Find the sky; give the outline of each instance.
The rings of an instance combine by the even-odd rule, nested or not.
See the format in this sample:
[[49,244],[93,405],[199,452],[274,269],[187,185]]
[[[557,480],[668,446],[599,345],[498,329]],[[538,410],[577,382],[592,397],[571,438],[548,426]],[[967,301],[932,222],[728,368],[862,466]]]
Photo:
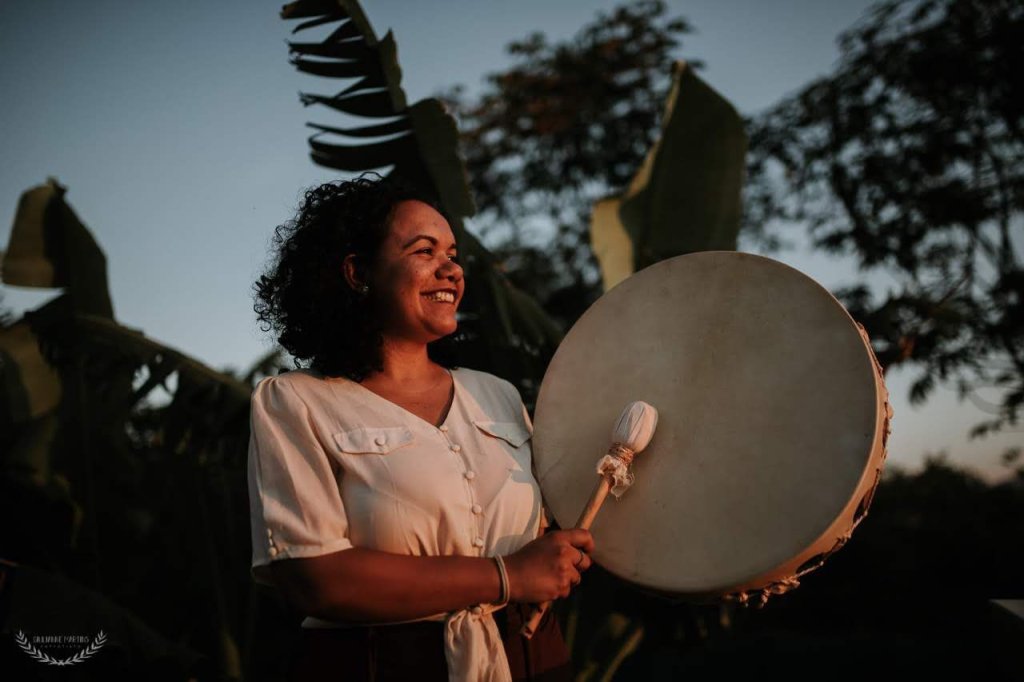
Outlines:
[[[291,25],[278,18],[281,1],[236,0],[159,2],[132,0],[13,0],[0,4],[0,217],[0,249],[5,248],[20,193],[52,176],[69,188],[66,198],[105,250],[116,319],[213,367],[246,368],[274,345],[257,327],[252,309],[251,285],[266,263],[273,228],[291,217],[303,188],[339,177],[308,160],[306,121],[334,122],[331,111],[302,108],[297,91],[332,93],[335,83],[300,75],[288,64],[286,45]],[[702,77],[745,114],[753,114],[831,70],[838,56],[836,38],[872,4],[861,0],[680,0],[667,2],[671,14],[685,17],[697,31],[684,38],[677,56],[705,61]],[[407,94],[412,102],[461,83],[470,95],[482,86],[484,76],[509,64],[504,45],[537,29],[562,40],[617,3],[607,1],[493,0],[364,0],[363,7],[378,35],[394,30]],[[897,369],[886,378],[895,412],[889,462],[912,470],[929,454],[942,453],[993,480],[1006,473],[998,462],[1003,450],[1024,440],[1020,431],[969,443],[966,430],[987,416],[943,387],[922,408],[909,405],[906,393],[913,373]],[[797,251],[772,255],[832,288],[851,282],[857,271],[849,261]],[[58,293],[0,285],[3,303],[18,312],[38,306]]]

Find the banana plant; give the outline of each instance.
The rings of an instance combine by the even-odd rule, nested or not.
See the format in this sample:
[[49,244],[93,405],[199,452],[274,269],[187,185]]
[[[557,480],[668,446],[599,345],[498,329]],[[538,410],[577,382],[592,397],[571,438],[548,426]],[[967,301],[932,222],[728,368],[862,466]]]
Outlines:
[[[102,248],[65,200],[66,189],[52,180],[22,194],[2,266],[2,282],[19,286],[63,289],[59,296],[0,329],[0,507],[5,511],[0,560],[40,579],[12,581],[18,608],[8,612],[5,628],[40,624],[38,613],[50,614],[52,633],[71,622],[50,604],[44,584],[64,585],[64,593],[90,595],[74,602],[95,611],[90,617],[110,620],[111,646],[128,648],[135,659],[154,661],[170,654],[184,669],[196,665],[198,650],[206,655],[205,669],[231,679],[242,676],[238,645],[251,588],[244,568],[250,560],[244,472],[251,384],[262,373],[270,373],[276,358],[268,357],[242,382],[114,320]],[[108,602],[128,608],[131,613],[113,618]],[[142,623],[153,623],[166,640],[152,638]],[[189,647],[171,646],[173,640],[189,642]]]

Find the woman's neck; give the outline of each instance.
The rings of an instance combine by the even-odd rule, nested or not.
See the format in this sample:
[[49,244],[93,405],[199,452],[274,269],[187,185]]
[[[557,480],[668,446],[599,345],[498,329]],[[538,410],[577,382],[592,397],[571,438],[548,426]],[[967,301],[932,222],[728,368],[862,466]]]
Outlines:
[[381,350],[383,371],[371,374],[367,379],[374,382],[381,382],[394,385],[413,386],[419,384],[436,382],[438,366],[429,358],[426,343],[385,338]]

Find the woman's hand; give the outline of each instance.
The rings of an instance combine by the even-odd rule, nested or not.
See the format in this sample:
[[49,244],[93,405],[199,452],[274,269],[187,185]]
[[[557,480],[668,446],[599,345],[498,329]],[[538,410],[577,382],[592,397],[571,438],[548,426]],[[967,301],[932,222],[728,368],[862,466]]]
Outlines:
[[580,574],[591,566],[592,562],[588,554],[593,551],[594,543],[590,531],[579,529],[551,531],[532,541],[513,554],[504,558],[509,582],[510,601],[530,603],[539,603],[567,596],[572,588],[580,582]]

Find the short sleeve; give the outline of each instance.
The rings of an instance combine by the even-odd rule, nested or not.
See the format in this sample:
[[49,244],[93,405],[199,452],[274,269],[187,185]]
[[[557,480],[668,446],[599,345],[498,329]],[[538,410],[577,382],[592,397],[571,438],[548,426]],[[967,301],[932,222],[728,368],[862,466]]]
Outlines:
[[266,567],[274,560],[318,556],[353,547],[348,536],[348,524],[332,462],[316,434],[309,409],[289,381],[278,377],[270,377],[258,382],[251,399],[250,441],[248,455],[248,479],[253,552],[252,575],[258,583],[273,584]]
[[527,409],[525,405],[520,398],[520,403],[522,411],[523,422],[527,430],[532,436],[533,428],[532,421],[530,417]]

